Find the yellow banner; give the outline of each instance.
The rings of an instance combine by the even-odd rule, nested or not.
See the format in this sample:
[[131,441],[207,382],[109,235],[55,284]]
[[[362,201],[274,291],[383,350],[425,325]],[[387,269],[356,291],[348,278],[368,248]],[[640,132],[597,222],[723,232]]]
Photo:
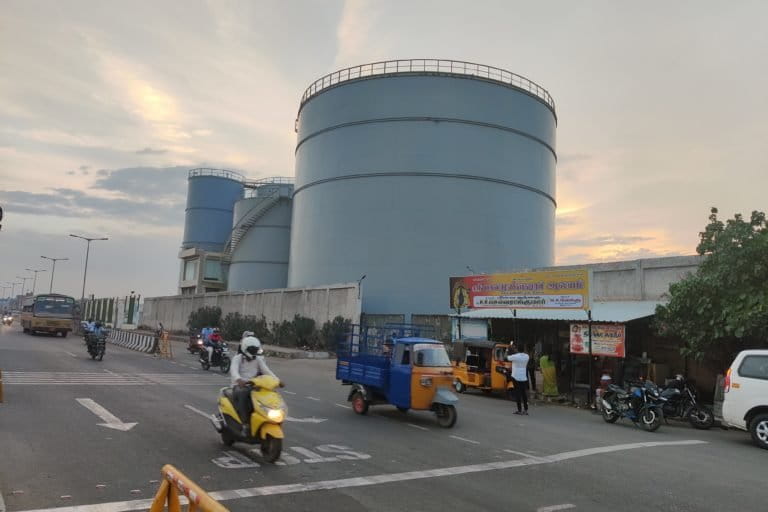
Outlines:
[[463,308],[560,309],[589,309],[589,291],[588,272],[585,268],[573,270],[560,270],[451,277],[450,282],[451,295],[450,300],[452,309]]

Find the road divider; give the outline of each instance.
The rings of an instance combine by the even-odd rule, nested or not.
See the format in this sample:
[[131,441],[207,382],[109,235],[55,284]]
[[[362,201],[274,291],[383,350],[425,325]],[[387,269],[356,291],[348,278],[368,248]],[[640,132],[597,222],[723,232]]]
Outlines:
[[109,334],[108,341],[113,344],[133,350],[145,353],[155,353],[157,340],[154,336],[135,332],[116,329],[112,329]]

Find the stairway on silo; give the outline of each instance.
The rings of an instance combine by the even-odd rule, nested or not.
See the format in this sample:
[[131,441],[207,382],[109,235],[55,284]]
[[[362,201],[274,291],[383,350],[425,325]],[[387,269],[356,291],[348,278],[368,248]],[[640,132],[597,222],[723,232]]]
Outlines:
[[263,200],[254,206],[243,215],[232,230],[231,234],[224,247],[223,256],[224,261],[230,262],[232,255],[242,239],[249,230],[270,210],[281,201],[280,189],[276,189],[269,194],[264,196]]

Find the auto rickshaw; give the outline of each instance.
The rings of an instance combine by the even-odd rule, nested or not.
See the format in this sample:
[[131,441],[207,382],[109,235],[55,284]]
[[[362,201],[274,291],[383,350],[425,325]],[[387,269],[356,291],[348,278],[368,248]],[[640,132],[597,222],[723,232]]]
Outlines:
[[336,378],[346,385],[353,386],[347,396],[355,413],[365,415],[371,405],[384,404],[394,404],[402,413],[411,410],[423,410],[435,412],[440,427],[451,428],[457,420],[456,404],[458,399],[450,389],[454,378],[451,362],[442,342],[421,335],[421,329],[401,326],[396,327],[372,328],[353,326],[353,331],[344,337],[338,346]]
[[506,360],[508,348],[507,344],[486,340],[462,340],[454,343],[453,358],[454,378],[453,387],[459,393],[463,393],[469,388],[479,389],[486,394],[501,392],[510,399],[513,395],[514,383],[509,377],[511,370],[511,362]]

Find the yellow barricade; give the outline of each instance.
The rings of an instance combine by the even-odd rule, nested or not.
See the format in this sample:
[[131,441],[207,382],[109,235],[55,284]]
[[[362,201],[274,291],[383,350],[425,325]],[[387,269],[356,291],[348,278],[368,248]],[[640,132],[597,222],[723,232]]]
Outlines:
[[212,498],[208,494],[172,465],[166,464],[162,469],[163,480],[150,508],[150,512],[163,512],[167,506],[168,512],[181,512],[179,493],[183,494],[188,500],[188,512],[198,511],[205,512],[229,512],[228,510]]

